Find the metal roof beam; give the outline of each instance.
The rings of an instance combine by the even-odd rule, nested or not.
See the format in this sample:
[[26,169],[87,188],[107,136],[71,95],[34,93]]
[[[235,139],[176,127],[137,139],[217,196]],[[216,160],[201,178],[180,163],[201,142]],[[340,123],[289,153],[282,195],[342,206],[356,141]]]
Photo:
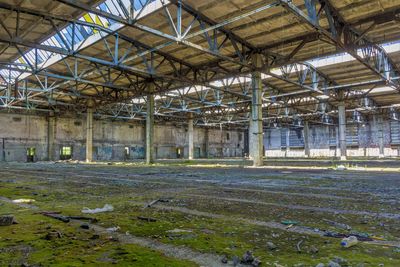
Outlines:
[[[386,52],[383,48],[371,42],[346,23],[337,11],[332,6],[329,1],[323,0],[319,0],[319,4],[317,6],[317,1],[305,0],[304,1],[307,8],[307,14],[300,9],[289,0],[279,0],[282,6],[318,32],[322,35],[327,38],[337,46],[347,52],[362,64],[372,71],[383,80],[400,91],[400,86],[398,82],[391,80],[391,77],[398,76],[399,71],[397,66],[392,61]],[[327,30],[320,26],[321,12],[324,12],[329,24],[329,29]],[[361,55],[358,53],[360,48]]]

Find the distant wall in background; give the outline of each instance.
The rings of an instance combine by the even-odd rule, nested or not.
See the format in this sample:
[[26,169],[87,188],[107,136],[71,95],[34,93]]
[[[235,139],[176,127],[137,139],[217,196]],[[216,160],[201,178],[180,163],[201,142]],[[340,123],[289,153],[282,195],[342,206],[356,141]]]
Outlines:
[[[350,157],[379,157],[379,137],[380,133],[378,129],[378,122],[372,117],[367,122],[359,123],[347,124],[346,131],[347,155]],[[266,130],[264,134],[264,139],[265,155],[268,157],[305,157],[304,144],[304,131],[302,127],[294,127],[290,129],[289,140],[289,147],[286,143],[287,139],[287,132],[288,128],[274,128]],[[336,157],[340,153],[337,147],[338,141],[338,128],[334,125],[310,125],[309,135],[310,157]],[[399,121],[385,120],[383,123],[384,157],[395,157],[400,156],[400,125]]]
[[[34,161],[43,161],[48,159],[48,129],[49,121],[46,116],[0,113],[0,122],[2,126],[0,133],[0,160],[5,161],[27,161],[27,151],[30,147],[35,149]],[[94,120],[93,131],[93,154],[94,160],[125,160],[142,159],[145,155],[145,129],[142,123],[102,120]],[[194,145],[196,157],[241,157],[243,153],[243,132],[230,131],[217,129],[207,129],[194,127]],[[85,159],[86,118],[55,117],[54,159],[59,160],[62,147],[70,147],[72,151],[72,159],[81,160]],[[172,125],[161,125],[155,124],[155,152],[157,158],[177,158],[179,151],[182,158],[186,158],[188,153],[187,135],[187,127],[179,127]]]

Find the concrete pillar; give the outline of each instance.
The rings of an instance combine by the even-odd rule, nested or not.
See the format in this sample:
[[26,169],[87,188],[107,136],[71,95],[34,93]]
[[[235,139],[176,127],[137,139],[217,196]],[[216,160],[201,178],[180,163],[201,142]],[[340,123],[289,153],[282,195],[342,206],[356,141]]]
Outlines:
[[193,118],[193,114],[191,113],[189,114],[188,125],[188,159],[190,160],[194,159],[194,135]]
[[205,128],[205,136],[204,140],[205,138],[204,142],[205,142],[204,146],[204,150],[205,154],[204,152],[206,158],[209,158],[209,129],[207,128]]
[[338,106],[339,127],[339,138],[340,156],[340,160],[346,160],[347,158],[347,154],[346,135],[346,120],[345,107],[345,103],[342,101],[341,101]]
[[47,139],[47,158],[50,162],[51,161],[55,160],[55,147],[54,142],[55,144],[56,119],[54,115],[54,113],[50,113],[48,119]]
[[150,94],[148,96],[147,94],[146,117],[146,164],[152,164],[154,161],[154,95]]
[[2,161],[6,161],[6,155],[5,146],[6,138],[2,138]]
[[310,157],[310,153],[309,136],[309,123],[310,122],[306,121],[304,123],[304,143],[305,157],[309,158]]
[[[252,98],[251,115],[249,129],[249,149],[250,159],[253,160],[253,166],[263,166],[263,152],[262,154],[263,146],[263,129],[262,106],[262,87],[261,72],[255,70],[252,74],[252,80],[251,84],[252,88]],[[260,54],[256,54],[252,56],[253,66],[257,68],[261,68],[262,64],[262,58]]]
[[379,158],[383,158],[385,157],[384,152],[384,130],[383,117],[380,113],[377,118],[378,135],[379,145]]
[[220,150],[221,154],[220,155],[219,154],[220,158],[224,158],[224,138],[222,124],[220,124]]
[[243,156],[247,158],[249,157],[249,131],[247,128],[244,132],[244,154]]
[[86,128],[86,162],[92,162],[93,158],[93,108],[89,108],[87,109]]
[[288,157],[289,156],[290,148],[290,128],[289,126],[286,130],[286,137],[285,135],[286,141],[286,146],[285,157]]

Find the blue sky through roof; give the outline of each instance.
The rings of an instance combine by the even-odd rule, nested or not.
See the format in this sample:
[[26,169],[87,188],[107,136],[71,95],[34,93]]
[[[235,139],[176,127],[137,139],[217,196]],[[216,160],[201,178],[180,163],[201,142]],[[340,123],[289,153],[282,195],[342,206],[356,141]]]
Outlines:
[[[60,48],[67,50],[73,50],[70,48],[74,47],[75,49],[79,48],[82,43],[90,37],[100,33],[93,28],[76,24],[74,33],[73,29],[73,25],[70,24],[40,44],[43,45]],[[147,4],[156,1],[154,0],[107,0],[96,7],[101,10],[124,18],[128,17],[127,11],[130,10],[131,2],[133,2],[133,9],[137,11],[143,8]],[[19,68],[23,70],[28,66],[33,66],[37,65],[40,67],[53,56],[57,54],[55,53],[39,49],[31,49],[22,56],[13,62],[19,64]],[[96,15],[91,13],[87,13],[78,19],[84,22],[96,24],[102,27],[107,28],[113,25],[123,27],[119,23]],[[19,71],[10,71],[5,69],[1,69],[0,72],[1,77],[8,82],[14,83],[15,80],[23,74]],[[0,80],[0,84],[4,82]],[[61,56],[63,59],[65,56]]]

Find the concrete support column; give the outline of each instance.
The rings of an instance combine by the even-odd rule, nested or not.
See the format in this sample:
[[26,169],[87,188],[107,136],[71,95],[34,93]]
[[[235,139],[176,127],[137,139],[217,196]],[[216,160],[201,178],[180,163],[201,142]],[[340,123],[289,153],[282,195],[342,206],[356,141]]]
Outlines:
[[5,145],[6,139],[4,138],[2,138],[2,161],[6,161],[6,156]]
[[86,128],[86,162],[92,162],[93,158],[93,108],[89,108],[87,109]]
[[[252,74],[252,80],[251,84],[252,88],[252,98],[251,115],[249,129],[249,150],[250,157],[253,161],[254,166],[263,166],[263,129],[262,106],[262,87],[261,72],[255,70]],[[262,64],[262,59],[260,54],[256,54],[252,56],[253,66],[257,68],[261,68]]]
[[209,129],[207,128],[205,128],[205,135],[204,139],[206,140],[204,140],[205,144],[204,146],[205,152],[205,157],[208,158],[209,158]]
[[286,130],[286,137],[285,135],[286,140],[286,144],[285,157],[288,157],[289,156],[290,148],[290,128],[288,125],[288,128]]
[[306,121],[304,123],[304,143],[305,157],[309,158],[310,157],[310,153],[309,136],[309,123],[310,122]]
[[150,94],[148,96],[147,94],[146,117],[146,164],[152,164],[154,161],[154,95]]
[[347,158],[347,154],[346,135],[346,120],[345,107],[345,103],[342,101],[340,101],[338,107],[339,127],[339,138],[340,156],[340,160],[346,160]]
[[380,113],[377,118],[378,133],[379,147],[379,158],[383,158],[385,157],[384,152],[384,130],[383,117]]
[[191,113],[189,114],[188,125],[188,159],[190,160],[194,159],[194,133],[193,118],[193,114]]
[[222,124],[220,124],[220,132],[219,130],[220,136],[220,147],[221,151],[220,158],[223,158],[224,156],[224,140],[223,131]]
[[55,160],[55,151],[54,142],[55,144],[56,119],[54,115],[54,113],[50,113],[49,117],[48,118],[47,140],[47,158],[50,162],[51,161]]

